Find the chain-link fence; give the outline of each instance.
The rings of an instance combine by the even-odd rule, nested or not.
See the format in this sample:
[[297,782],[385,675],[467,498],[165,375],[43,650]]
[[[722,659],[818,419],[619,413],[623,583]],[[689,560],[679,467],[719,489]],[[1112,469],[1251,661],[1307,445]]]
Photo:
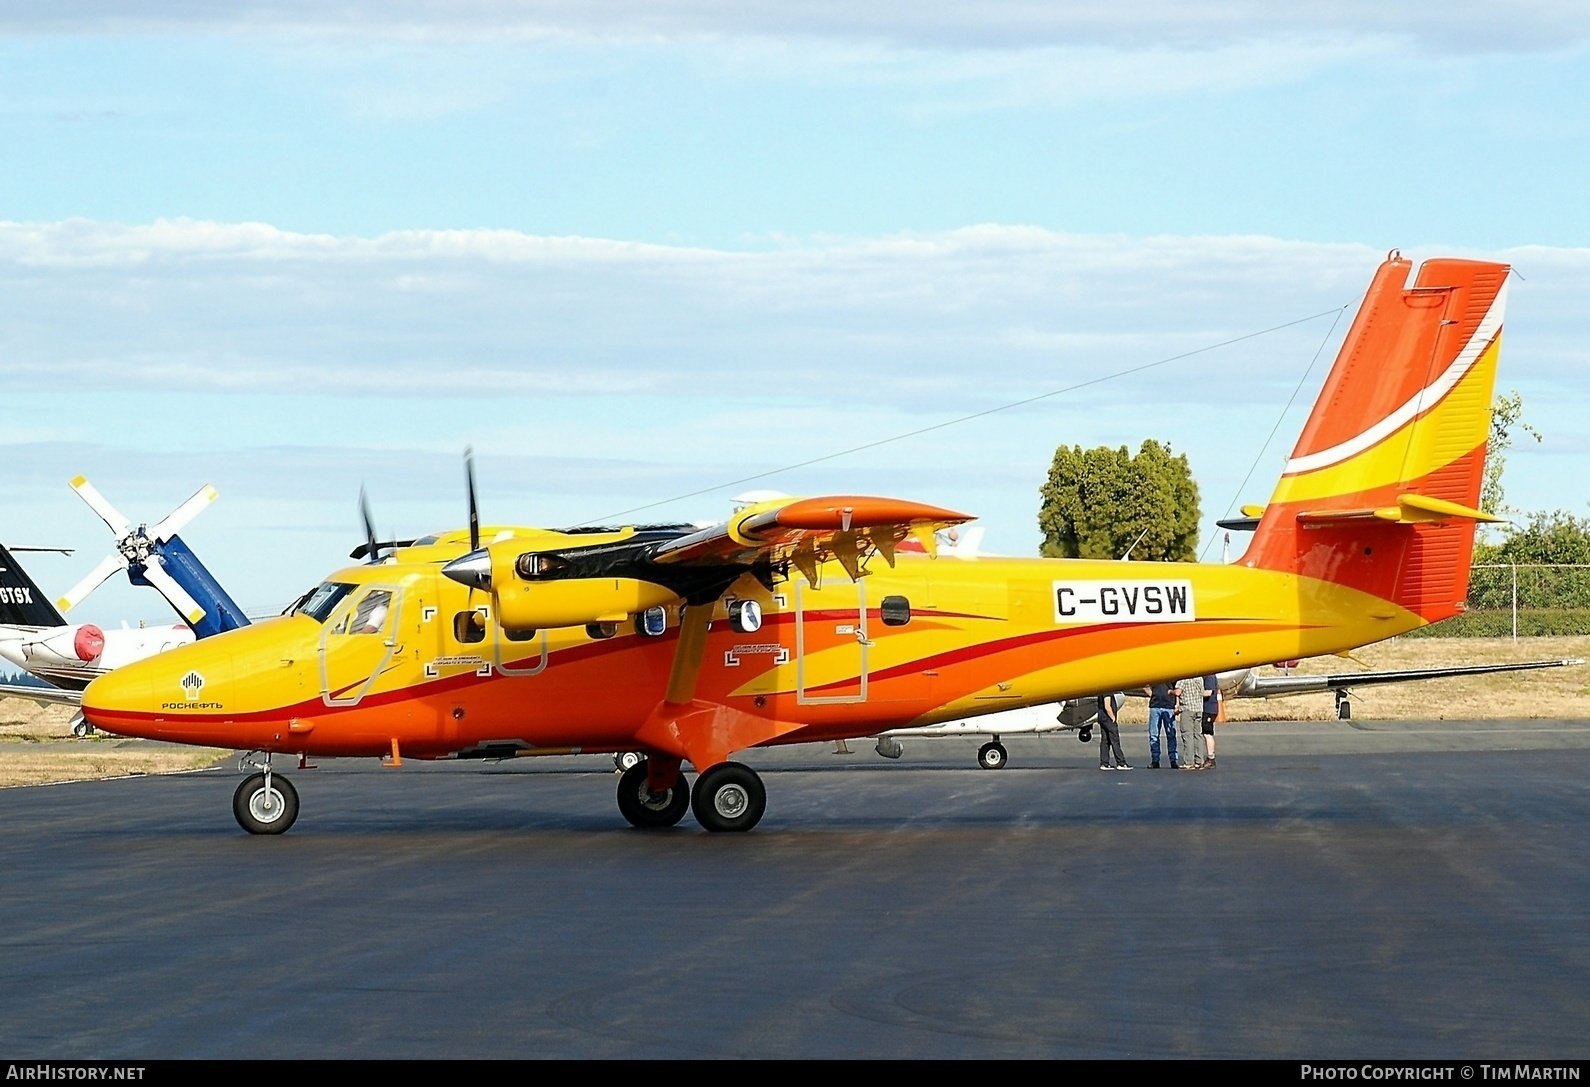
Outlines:
[[1579,635],[1590,633],[1590,564],[1479,564],[1472,567],[1467,612],[1418,632],[1434,636],[1523,637]]

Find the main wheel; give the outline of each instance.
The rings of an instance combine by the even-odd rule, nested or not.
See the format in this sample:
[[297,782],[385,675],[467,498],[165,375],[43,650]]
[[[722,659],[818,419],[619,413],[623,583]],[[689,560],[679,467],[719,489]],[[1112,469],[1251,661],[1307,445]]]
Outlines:
[[692,810],[698,822],[709,831],[748,831],[757,825],[765,811],[766,801],[765,787],[757,774],[747,766],[732,762],[725,762],[709,768],[700,774],[692,790]]
[[1085,744],[1091,742],[1092,738],[1092,725],[1083,725],[1079,731],[1079,740]]
[[265,773],[256,773],[244,779],[234,794],[233,807],[235,817],[242,828],[253,834],[280,834],[289,829],[296,819],[299,809],[299,800],[295,788],[287,778],[280,774],[272,774],[267,789]]
[[617,790],[618,805],[621,813],[632,826],[642,830],[675,826],[682,818],[690,805],[690,792],[683,774],[672,788],[659,793],[649,787],[647,765],[643,758],[621,773]]
[[994,769],[1003,768],[1007,761],[1007,752],[1003,745],[997,742],[990,742],[983,745],[978,751],[978,762],[984,769]]
[[615,767],[622,772],[631,769],[640,763],[644,757],[639,751],[626,751],[614,754]]

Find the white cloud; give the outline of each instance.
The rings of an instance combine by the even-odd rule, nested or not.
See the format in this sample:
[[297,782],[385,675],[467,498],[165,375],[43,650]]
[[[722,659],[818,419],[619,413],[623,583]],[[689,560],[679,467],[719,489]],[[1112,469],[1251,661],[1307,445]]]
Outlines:
[[1261,0],[1143,0],[1127,3],[1093,0],[1060,4],[1038,0],[1001,0],[973,5],[937,0],[883,0],[868,4],[823,0],[792,4],[775,0],[697,0],[659,4],[644,0],[454,0],[444,5],[425,0],[359,0],[331,5],[309,0],[248,0],[222,5],[193,0],[166,0],[156,6],[136,0],[58,0],[50,4],[13,7],[0,14],[0,29],[14,33],[201,32],[257,33],[262,30],[386,36],[403,40],[547,39],[565,37],[641,41],[741,38],[812,38],[940,50],[1028,48],[1051,45],[1097,45],[1134,49],[1156,44],[1201,48],[1238,41],[1308,37],[1393,36],[1417,41],[1429,48],[1457,51],[1557,49],[1586,39],[1590,11],[1566,0],[1523,0],[1503,5],[1466,0],[1443,4],[1437,19],[1422,7],[1358,0],[1316,5],[1277,4]]

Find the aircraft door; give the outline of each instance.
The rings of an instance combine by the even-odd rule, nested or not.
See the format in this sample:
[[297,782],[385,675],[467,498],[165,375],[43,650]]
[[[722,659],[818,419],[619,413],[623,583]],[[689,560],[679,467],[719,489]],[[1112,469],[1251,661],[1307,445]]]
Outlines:
[[798,705],[864,702],[867,698],[868,638],[865,577],[854,581],[835,578],[818,588],[801,579],[794,579],[796,696]]
[[348,706],[358,704],[400,649],[397,639],[400,592],[395,586],[370,585],[361,587],[350,593],[324,625],[320,647],[320,676],[322,701],[329,706]]
[[489,631],[492,642],[492,664],[498,672],[505,675],[534,675],[544,670],[548,662],[548,634],[545,629],[524,631],[507,629],[491,619],[489,606],[476,609]]

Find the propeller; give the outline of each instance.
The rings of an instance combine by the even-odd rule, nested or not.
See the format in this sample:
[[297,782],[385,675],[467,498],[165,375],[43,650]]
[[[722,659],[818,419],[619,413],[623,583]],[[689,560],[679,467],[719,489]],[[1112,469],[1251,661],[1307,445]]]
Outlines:
[[365,488],[361,486],[359,501],[361,521],[364,529],[365,541],[354,548],[350,553],[350,557],[357,560],[368,560],[368,564],[378,564],[395,549],[412,545],[415,541],[411,539],[399,539],[377,540],[372,511]]
[[474,471],[474,463],[472,447],[466,446],[465,455],[466,480],[471,552],[479,549],[480,543],[479,514]]
[[[350,551],[350,557],[356,559],[368,559],[371,564],[381,561],[383,551],[413,545],[414,539],[378,541],[370,505],[365,488],[361,487],[359,502],[365,541]],[[470,545],[470,553],[478,551],[480,547],[479,512],[472,447],[465,447],[465,467]]]
[[69,482],[74,491],[107,525],[116,537],[115,549],[56,602],[63,614],[80,602],[117,572],[124,571],[138,575],[154,587],[191,623],[205,616],[205,610],[165,569],[159,547],[172,539],[219,495],[216,489],[208,483],[152,527],[142,523],[135,527],[82,475]]
[[[380,557],[371,508],[366,489],[361,485],[359,500],[361,520],[364,528],[366,541],[365,552],[369,557],[371,563],[378,562]],[[359,557],[356,552],[353,557]]]

